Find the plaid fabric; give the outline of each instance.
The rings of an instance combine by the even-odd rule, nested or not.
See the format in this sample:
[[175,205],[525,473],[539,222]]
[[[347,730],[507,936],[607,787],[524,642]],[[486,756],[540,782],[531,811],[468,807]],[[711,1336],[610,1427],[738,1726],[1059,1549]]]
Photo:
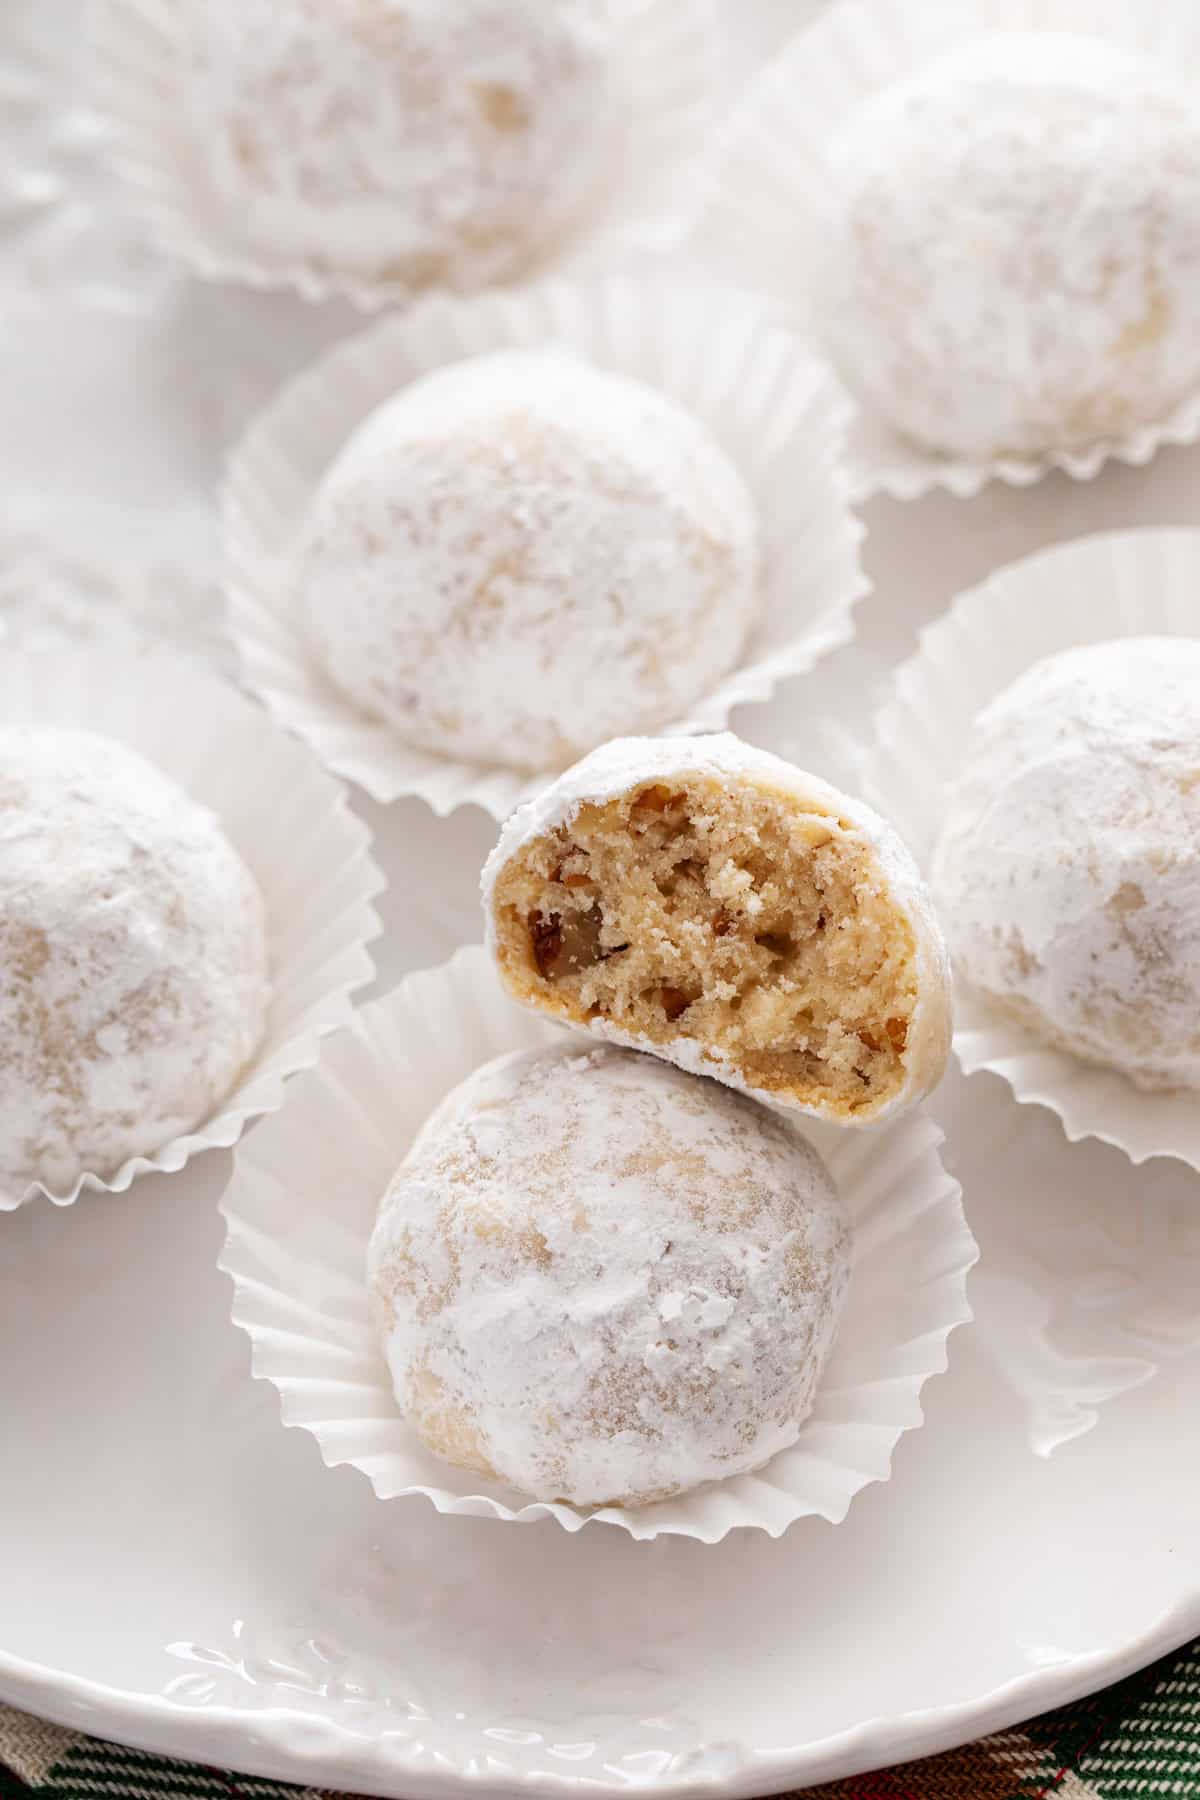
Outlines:
[[[944,1755],[808,1790],[805,1800],[1049,1800],[1200,1800],[1200,1645],[1198,1641],[1096,1696]],[[0,1800],[192,1800],[329,1800],[316,1792],[124,1749],[0,1707]]]

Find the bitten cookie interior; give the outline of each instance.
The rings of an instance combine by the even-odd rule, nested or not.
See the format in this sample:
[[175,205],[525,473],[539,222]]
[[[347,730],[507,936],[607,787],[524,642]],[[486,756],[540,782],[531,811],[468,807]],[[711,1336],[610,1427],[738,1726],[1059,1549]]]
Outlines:
[[613,1035],[651,1047],[672,1045],[672,1059],[831,1117],[867,1116],[887,1107],[910,1083],[906,1052],[920,989],[916,935],[911,920],[898,908],[872,837],[849,817],[758,784],[687,773],[638,781],[610,799],[583,801],[567,820],[525,840],[501,867],[494,884],[493,920],[499,964],[516,998],[575,1023],[616,1027]]

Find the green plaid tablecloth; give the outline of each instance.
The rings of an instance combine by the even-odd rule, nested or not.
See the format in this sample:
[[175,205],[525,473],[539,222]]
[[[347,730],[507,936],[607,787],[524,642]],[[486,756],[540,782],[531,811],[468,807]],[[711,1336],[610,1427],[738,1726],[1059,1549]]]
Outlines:
[[[1098,1695],[953,1752],[807,1791],[806,1800],[1044,1800],[1156,1800],[1160,1797],[1200,1797],[1200,1639],[1196,1642]],[[122,1800],[323,1800],[317,1792],[128,1750],[0,1708],[0,1800],[93,1800],[102,1795]]]

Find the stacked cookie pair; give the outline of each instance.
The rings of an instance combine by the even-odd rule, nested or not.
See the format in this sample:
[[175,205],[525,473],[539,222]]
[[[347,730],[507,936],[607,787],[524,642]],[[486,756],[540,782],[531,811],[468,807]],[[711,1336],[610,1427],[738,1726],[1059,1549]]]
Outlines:
[[446,1097],[415,1143],[385,1197],[369,1253],[371,1279],[398,1401],[430,1449],[542,1501],[641,1507],[756,1468],[797,1441],[834,1341],[853,1262],[849,1222],[823,1160],[788,1119],[798,1113],[851,1129],[904,1114],[940,1080],[949,1046],[949,974],[932,909],[906,850],[875,814],[827,785],[725,734],[705,738],[620,740],[593,754],[511,819],[483,874],[488,934],[504,985],[526,1007],[626,1049],[589,1049],[579,1036],[491,1063]]

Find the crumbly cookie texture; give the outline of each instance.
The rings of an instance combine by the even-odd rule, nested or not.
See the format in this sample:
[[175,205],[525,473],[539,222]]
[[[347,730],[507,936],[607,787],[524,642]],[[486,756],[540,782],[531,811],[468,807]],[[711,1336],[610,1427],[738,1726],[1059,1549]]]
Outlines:
[[203,1122],[236,1083],[263,1036],[269,993],[264,907],[257,885],[215,818],[140,756],[116,742],[80,730],[0,727],[0,1185],[19,1196],[34,1181],[65,1193],[85,1171],[109,1178],[130,1156],[148,1156]]
[[929,1092],[944,1071],[950,1036],[949,973],[939,927],[914,862],[892,830],[867,807],[816,778],[725,733],[700,738],[622,739],[596,751],[510,818],[482,874],[488,941],[509,992],[532,1008],[818,1118],[859,1125],[896,1112]]
[[361,276],[395,278],[413,287],[478,288],[521,269],[585,214],[620,154],[625,108],[616,77],[617,31],[606,0],[273,0],[187,0],[185,49],[192,130],[217,203],[244,239],[270,257],[304,260]]
[[625,1050],[564,1043],[501,1058],[478,1071],[443,1103],[415,1143],[384,1199],[369,1251],[369,1279],[399,1403],[428,1447],[452,1463],[507,1482],[533,1498],[587,1505],[649,1502],[758,1466],[796,1439],[833,1340],[849,1276],[849,1232],[831,1180],[817,1154],[783,1121],[742,1097]]
[[706,428],[672,401],[639,381],[598,369],[563,351],[507,350],[444,367],[407,387],[373,414],[350,440],[323,482],[291,568],[292,591],[318,660],[345,695],[417,748],[481,765],[554,771],[614,733],[669,724],[734,665],[759,608],[758,535],[754,505],[738,473]]
[[861,105],[829,148],[830,226],[835,240],[828,314],[835,350],[855,383],[900,432],[924,446],[972,459],[1081,449],[1155,423],[1200,387],[1200,115],[1193,95],[1164,63],[1097,41],[1052,32],[989,36],[946,56]]
[[931,875],[959,973],[964,980],[1046,1042],[1117,1070],[1143,1088],[1200,1087],[1200,640],[1143,637],[1070,650],[1037,663],[983,711],[976,722],[961,774],[950,796]]

